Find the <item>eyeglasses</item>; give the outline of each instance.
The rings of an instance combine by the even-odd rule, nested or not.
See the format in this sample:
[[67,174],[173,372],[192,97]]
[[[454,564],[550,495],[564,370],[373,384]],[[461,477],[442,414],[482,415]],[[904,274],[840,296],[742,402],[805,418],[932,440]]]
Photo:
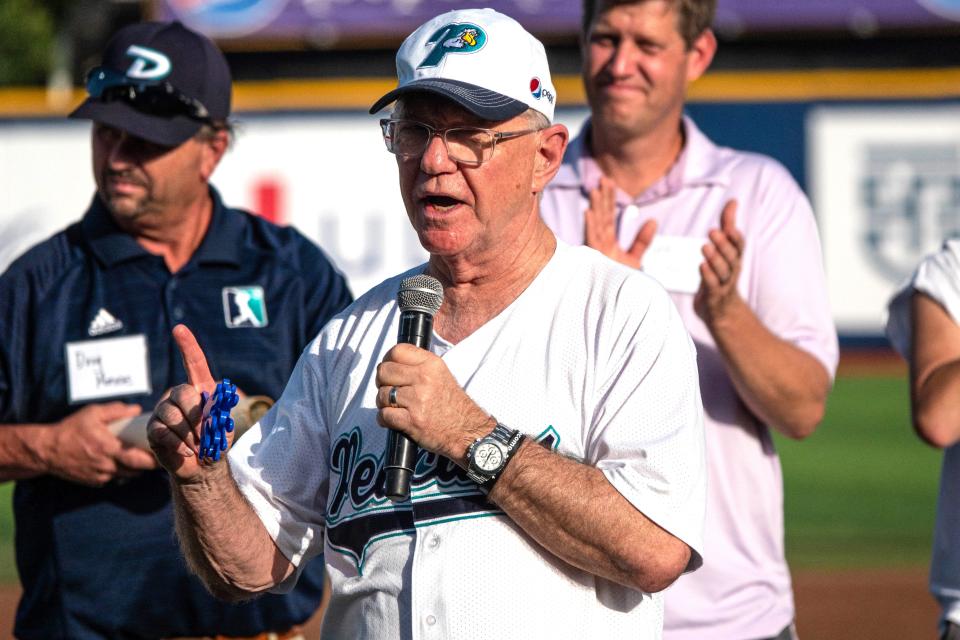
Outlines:
[[443,140],[447,154],[451,159],[460,164],[476,167],[492,159],[497,141],[512,139],[542,130],[532,129],[505,132],[475,127],[456,127],[440,129],[416,121],[395,119],[381,119],[380,123],[385,144],[389,152],[404,158],[420,156],[425,150],[434,136],[440,136]]
[[120,72],[103,67],[96,67],[89,71],[86,78],[86,89],[90,97],[106,102],[124,101],[140,111],[153,115],[168,117],[181,115],[210,124],[211,119],[208,110],[200,101],[185,95],[166,81],[158,82],[137,81]]

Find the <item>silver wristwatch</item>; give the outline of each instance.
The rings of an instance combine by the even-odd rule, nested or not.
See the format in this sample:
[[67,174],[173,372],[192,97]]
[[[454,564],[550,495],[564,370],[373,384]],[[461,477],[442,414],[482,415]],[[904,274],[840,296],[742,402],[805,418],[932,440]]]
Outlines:
[[519,431],[508,428],[498,422],[491,433],[478,439],[470,445],[467,452],[468,466],[467,475],[469,479],[477,483],[489,491],[493,486],[524,439],[524,435]]

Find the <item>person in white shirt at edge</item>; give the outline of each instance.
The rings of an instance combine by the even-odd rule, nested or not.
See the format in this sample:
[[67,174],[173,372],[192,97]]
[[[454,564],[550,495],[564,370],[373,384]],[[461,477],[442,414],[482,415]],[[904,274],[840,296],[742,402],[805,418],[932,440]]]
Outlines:
[[811,435],[822,418],[838,359],[837,337],[830,312],[817,228],[808,200],[787,171],[771,158],[715,146],[683,112],[688,86],[707,70],[717,46],[711,27],[717,0],[585,0],[582,28],[583,78],[592,116],[567,149],[562,166],[542,196],[541,215],[560,240],[594,247],[613,259],[652,275],[668,290],[696,344],[705,415],[708,477],[705,560],[702,570],[680,579],[665,595],[664,637],[670,640],[749,640],[794,638],[794,607],[790,575],[784,552],[782,472],[769,429],[799,440]]
[[928,444],[944,450],[930,573],[930,590],[941,605],[940,636],[941,640],[960,640],[960,240],[946,240],[940,251],[924,258],[908,282],[891,298],[886,331],[891,344],[910,364],[910,390],[913,425],[918,435]]
[[[560,244],[538,216],[538,196],[559,167],[569,134],[563,125],[552,123],[556,96],[542,44],[506,15],[484,9],[447,12],[427,22],[407,38],[397,54],[398,87],[378,100],[371,113],[396,100],[392,115],[381,122],[388,150],[397,155],[400,187],[408,217],[430,256],[428,263],[378,285],[330,322],[305,352],[275,408],[234,445],[225,464],[197,464],[196,447],[201,412],[199,391],[213,388],[203,355],[184,326],[174,330],[192,380],[156,407],[149,429],[151,446],[172,477],[181,543],[190,563],[217,595],[242,599],[270,590],[289,590],[304,562],[325,549],[333,589],[322,632],[326,638],[660,638],[663,590],[684,572],[700,566],[706,491],[703,420],[693,344],[666,292],[650,277],[612,262],[591,249]],[[439,279],[445,299],[435,319],[431,350],[396,343],[399,314],[396,299],[400,279],[423,272]],[[385,427],[402,431],[420,446],[410,500],[392,503],[384,495],[383,454],[388,433]],[[470,445],[494,432],[526,435],[498,468],[472,482],[479,467],[467,458]]]

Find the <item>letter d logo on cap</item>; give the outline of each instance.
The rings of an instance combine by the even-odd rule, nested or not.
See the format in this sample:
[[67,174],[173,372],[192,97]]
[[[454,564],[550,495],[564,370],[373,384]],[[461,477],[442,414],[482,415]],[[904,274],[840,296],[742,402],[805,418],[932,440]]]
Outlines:
[[125,74],[129,77],[144,80],[157,80],[165,77],[170,73],[171,65],[169,58],[165,55],[152,49],[135,45],[131,45],[126,51],[126,55],[135,59]]

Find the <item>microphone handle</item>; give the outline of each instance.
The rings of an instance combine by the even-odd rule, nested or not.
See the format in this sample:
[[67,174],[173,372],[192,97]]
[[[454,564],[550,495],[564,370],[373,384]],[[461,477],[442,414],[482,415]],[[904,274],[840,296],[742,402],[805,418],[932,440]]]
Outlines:
[[[385,489],[387,497],[394,502],[400,502],[409,499],[410,485],[417,456],[417,444],[401,432],[391,429],[389,432],[387,448],[387,459],[385,467]],[[429,349],[431,341],[433,318],[430,314],[420,311],[403,311],[399,320],[398,343],[412,344],[422,349]]]

